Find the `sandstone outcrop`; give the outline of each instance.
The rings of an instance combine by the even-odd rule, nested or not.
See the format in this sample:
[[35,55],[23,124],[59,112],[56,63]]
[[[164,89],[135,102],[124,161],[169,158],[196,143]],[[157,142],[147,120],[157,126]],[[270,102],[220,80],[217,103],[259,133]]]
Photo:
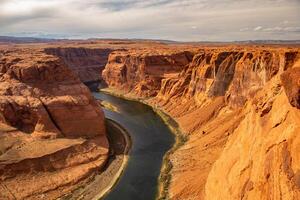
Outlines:
[[292,107],[282,87],[278,76],[274,76],[264,87],[255,94],[254,98],[248,101],[243,110],[243,119],[229,137],[227,142],[222,152],[210,170],[205,187],[205,193],[206,199],[300,199],[299,170],[299,151],[300,111],[296,108]]
[[1,50],[0,57],[0,199],[22,199],[26,198],[35,199],[55,199],[67,193],[76,188],[76,184],[89,178],[105,164],[108,155],[108,143],[104,123],[104,115],[100,107],[90,93],[87,87],[82,84],[76,74],[71,71],[59,58],[45,54],[43,50],[29,49],[15,49],[13,50]]
[[292,106],[299,108],[300,108],[300,65],[296,68],[297,67],[289,69],[281,75],[281,80],[287,96]]
[[143,97],[152,97],[157,94],[161,87],[161,80],[165,78],[174,76],[181,71],[183,67],[191,61],[193,55],[190,51],[168,52],[168,50],[160,52],[151,52],[149,55],[147,50],[142,50],[138,51],[132,50],[124,50],[111,53],[108,60],[107,67],[104,69],[102,74],[103,78],[109,86],[115,87],[127,92],[133,92]]
[[53,55],[62,59],[66,64],[69,67],[76,73],[77,73],[79,77],[82,82],[86,82],[101,81],[101,73],[105,66],[107,62],[108,57],[112,50],[107,48],[102,49],[100,48],[70,47],[62,48],[64,47],[51,47],[44,50],[47,54]]
[[[181,129],[188,137],[188,141],[171,155],[172,168],[171,173],[172,177],[169,189],[169,198],[175,199],[300,199],[299,188],[299,141],[298,134],[300,129],[299,94],[299,68],[300,48],[281,47],[227,46],[229,47],[204,47],[195,52],[189,52],[182,50],[170,51],[163,54],[156,51],[140,52],[132,51],[116,51],[111,55],[103,73],[103,77],[109,87],[132,97],[143,98],[149,103],[163,110],[174,118],[179,124]],[[165,64],[165,58],[173,58],[173,54],[182,55],[179,63],[171,61]],[[155,57],[155,65],[145,61]]]

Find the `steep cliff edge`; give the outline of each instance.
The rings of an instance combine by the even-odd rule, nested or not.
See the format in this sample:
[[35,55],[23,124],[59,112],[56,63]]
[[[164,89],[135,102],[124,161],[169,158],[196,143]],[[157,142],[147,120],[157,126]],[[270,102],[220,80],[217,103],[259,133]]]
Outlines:
[[107,66],[103,71],[102,75],[104,80],[110,87],[114,87],[122,90],[126,92],[132,92],[142,97],[151,97],[155,96],[159,91],[161,87],[161,80],[167,77],[172,77],[177,75],[182,69],[186,65],[190,62],[193,56],[192,52],[186,51],[170,51],[166,50],[159,52],[152,52],[148,50],[140,50],[138,51],[132,50],[115,51],[109,55]]
[[64,48],[58,47],[54,47],[50,48],[45,48],[45,53],[56,56],[62,59],[66,64],[69,67],[76,73],[77,73],[79,77],[82,82],[86,82],[101,81],[101,73],[105,66],[107,62],[108,57],[112,50],[107,48],[107,49],[94,48],[74,47],[68,47]]
[[[207,199],[300,199],[300,163],[299,156],[300,140],[299,136],[300,128],[300,111],[289,103],[287,96],[288,90],[282,87],[278,76],[274,76],[263,88],[255,94],[254,98],[248,101],[243,110],[244,119],[239,123],[234,132],[230,135],[222,153],[213,165],[207,180],[205,194]],[[296,78],[300,81],[299,72]],[[293,83],[295,79],[288,80]],[[299,94],[299,85],[298,87],[298,96]]]
[[[172,178],[169,187],[169,198],[174,199],[267,199],[299,199],[299,154],[299,139],[297,135],[300,127],[299,96],[299,64],[300,52],[299,48],[254,47],[239,46],[234,47],[206,48],[199,49],[196,53],[189,53],[182,51],[159,53],[159,51],[138,52],[132,51],[117,51],[110,55],[108,63],[103,72],[103,78],[112,89],[123,92],[127,95],[143,98],[151,104],[158,107],[173,117],[179,124],[188,139],[171,157],[172,168],[171,172]],[[181,55],[179,65],[172,61],[166,66],[164,60],[175,55]],[[144,61],[155,57],[155,65]]]
[[42,50],[24,49],[17,49],[13,50],[4,50],[0,52],[0,181],[0,199],[22,199],[26,198],[35,199],[54,199],[74,189],[77,183],[91,177],[95,171],[100,169],[105,163],[108,155],[108,143],[104,123],[104,115],[100,107],[90,93],[87,87],[83,85],[77,77],[59,58],[45,54]]

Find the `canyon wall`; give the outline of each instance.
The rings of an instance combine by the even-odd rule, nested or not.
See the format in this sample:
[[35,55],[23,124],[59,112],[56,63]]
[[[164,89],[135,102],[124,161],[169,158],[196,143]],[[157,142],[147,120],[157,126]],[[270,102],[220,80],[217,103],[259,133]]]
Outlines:
[[300,114],[299,110],[300,86],[299,64],[300,48],[292,48],[241,46],[215,48],[207,47],[194,51],[182,50],[170,51],[149,50],[145,52],[141,51],[115,51],[109,56],[109,60],[103,72],[103,78],[111,89],[129,96],[137,98],[142,98],[152,105],[163,110],[175,119],[188,139],[182,146],[171,155],[172,168],[171,173],[172,178],[169,187],[169,198],[175,199],[300,199],[300,176],[299,148]]
[[96,48],[72,47],[60,48],[62,47],[55,47],[51,48],[45,48],[45,52],[48,54],[53,55],[62,59],[66,64],[69,67],[77,74],[82,82],[86,82],[101,81],[101,73],[105,66],[107,62],[108,57],[112,50],[107,48],[107,49]]
[[161,80],[167,77],[171,77],[175,76],[180,72],[182,68],[190,62],[193,56],[191,52],[187,51],[173,52],[164,51],[164,54],[159,53],[155,54],[148,54],[148,50],[142,50],[138,51],[132,50],[115,51],[109,55],[107,66],[103,71],[102,75],[104,80],[110,87],[114,87],[122,90],[128,92],[134,91],[138,95],[142,97],[151,97],[156,95],[159,91],[161,87],[160,84]]
[[29,49],[0,50],[0,199],[55,199],[69,192],[82,182],[92,177],[95,172],[103,167],[108,157],[108,142],[106,136],[103,111],[91,94],[87,87],[82,84],[77,75],[70,70],[63,61],[56,57],[45,54],[43,50]]

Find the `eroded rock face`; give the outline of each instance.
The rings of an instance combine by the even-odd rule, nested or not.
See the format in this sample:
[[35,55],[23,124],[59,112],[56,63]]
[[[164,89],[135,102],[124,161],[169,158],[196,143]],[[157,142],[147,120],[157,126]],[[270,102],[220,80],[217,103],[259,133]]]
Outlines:
[[287,96],[292,106],[299,108],[300,108],[300,66],[298,67],[297,67],[289,69],[281,75],[281,80]]
[[211,168],[206,182],[205,191],[205,195],[206,199],[293,199],[299,199],[300,195],[299,178],[299,150],[300,110],[291,106],[285,93],[280,85],[279,77],[276,76],[266,84],[263,89],[259,91],[255,94],[254,98],[248,101],[243,111],[244,118],[229,137],[222,152]]
[[111,53],[109,57],[108,62],[102,74],[103,78],[108,85],[128,92],[132,92],[137,94],[143,97],[152,97],[157,94],[161,87],[161,80],[169,76],[173,76],[180,72],[184,66],[190,62],[192,58],[192,53],[188,51],[184,51],[167,53],[163,51],[161,52],[150,52],[149,55],[147,51],[123,50],[125,51],[118,51]]
[[89,177],[104,165],[108,155],[108,142],[106,136],[103,111],[91,95],[87,87],[82,84],[79,79],[59,58],[45,54],[42,50],[22,49],[2,51],[0,57],[0,181],[0,199],[21,199],[25,198],[38,199],[44,198],[49,199],[54,199],[74,189],[79,182]]
[[[137,62],[157,54],[149,52],[146,54],[134,52],[113,52],[103,73],[103,77],[110,87],[118,91],[125,91],[129,95],[139,97],[152,97],[147,99],[149,103],[160,108],[172,116],[179,124],[182,130],[188,137],[188,141],[171,155],[172,169],[172,178],[169,188],[169,198],[174,199],[299,199],[299,176],[300,164],[298,156],[300,141],[298,137],[300,122],[298,105],[299,101],[299,86],[298,65],[300,52],[299,48],[286,48],[234,46],[235,47],[204,48],[197,50],[192,59],[188,59],[179,66],[175,64],[176,72],[171,76],[163,76],[173,70],[172,66],[162,64],[164,58],[158,57],[156,69],[161,78],[150,84],[154,79],[145,76],[147,71],[152,71],[152,67],[144,62]],[[137,85],[143,85],[146,81],[147,85],[142,92]],[[172,56],[172,50],[164,54]]]
[[69,67],[76,73],[77,73],[79,77],[82,82],[86,82],[101,81],[101,73],[107,63],[108,57],[112,50],[110,49],[87,48],[81,47],[82,48],[68,47],[64,48],[58,47],[52,48],[46,48],[44,51],[48,54],[56,56],[62,59],[66,64]]

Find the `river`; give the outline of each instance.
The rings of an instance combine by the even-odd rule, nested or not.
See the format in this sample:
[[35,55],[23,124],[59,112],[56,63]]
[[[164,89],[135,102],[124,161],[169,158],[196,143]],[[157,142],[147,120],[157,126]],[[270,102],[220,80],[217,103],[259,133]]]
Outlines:
[[139,102],[131,101],[120,98],[101,92],[94,92],[93,94],[96,99],[100,99],[108,102],[118,108],[118,112],[114,112],[109,110],[104,109],[106,118],[112,119],[117,122],[127,130],[132,140],[132,147],[129,154],[129,160],[127,165],[117,184],[113,188],[104,198],[106,200],[154,200],[158,192],[158,179],[162,164],[164,154],[171,148],[175,141],[174,136],[163,121],[152,109],[152,108]]

